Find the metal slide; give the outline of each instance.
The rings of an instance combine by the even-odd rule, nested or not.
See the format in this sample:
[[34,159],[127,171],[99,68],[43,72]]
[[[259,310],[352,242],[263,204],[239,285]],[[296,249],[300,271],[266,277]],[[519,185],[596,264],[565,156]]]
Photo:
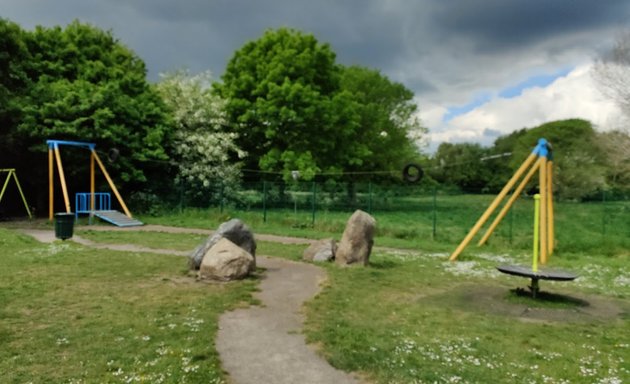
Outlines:
[[141,221],[129,217],[119,211],[111,210],[106,211],[95,211],[94,214],[97,217],[114,225],[121,227],[139,226],[144,225]]

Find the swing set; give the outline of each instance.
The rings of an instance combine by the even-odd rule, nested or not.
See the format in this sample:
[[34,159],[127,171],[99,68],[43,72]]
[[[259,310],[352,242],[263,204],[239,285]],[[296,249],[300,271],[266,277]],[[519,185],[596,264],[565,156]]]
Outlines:
[[6,169],[0,169],[0,173],[6,173],[7,175],[0,194],[0,203],[3,198],[8,185],[12,176],[16,184],[21,197],[25,208],[29,218],[32,218],[32,215],[25,197],[18,179],[16,172],[14,168],[10,168]]
[[[62,145],[86,148],[90,151],[90,193],[78,193],[76,200],[76,215],[80,212],[90,214],[90,220],[94,215],[117,226],[127,226],[142,225],[143,223],[133,218],[101,160],[95,150],[95,144],[83,142],[55,140],[47,140],[48,150],[49,186],[49,220],[53,221],[54,213],[54,164],[56,163],[64,200],[66,213],[71,213],[71,207],[67,189],[64,171],[62,164],[59,147]],[[105,206],[102,202],[110,199],[103,199],[104,194],[95,192],[95,165],[97,163],[124,212],[124,215],[119,212],[109,209],[109,203]],[[99,201],[99,206],[97,210],[96,202]],[[89,209],[85,208],[89,205]]]

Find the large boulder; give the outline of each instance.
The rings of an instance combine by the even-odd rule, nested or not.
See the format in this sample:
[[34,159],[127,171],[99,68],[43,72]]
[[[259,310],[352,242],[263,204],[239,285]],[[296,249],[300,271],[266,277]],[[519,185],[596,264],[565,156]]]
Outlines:
[[226,238],[222,238],[211,248],[207,252],[204,256],[200,266],[199,274],[199,278],[227,281],[231,280],[242,279],[255,270],[255,261],[252,255]]
[[376,221],[370,214],[357,209],[348,221],[341,240],[335,255],[335,260],[337,264],[344,265],[358,264],[363,265],[367,265],[373,244],[373,239],[376,225]]
[[312,244],[304,251],[303,256],[303,260],[307,261],[324,262],[332,261],[335,257],[336,247],[336,243],[334,239],[330,238],[317,241]]
[[199,246],[191,253],[189,261],[190,268],[195,270],[199,269],[203,258],[206,253],[210,249],[223,238],[226,238],[249,253],[255,259],[256,243],[252,232],[247,225],[238,219],[233,219],[226,222],[222,223],[214,233],[206,239],[206,241]]

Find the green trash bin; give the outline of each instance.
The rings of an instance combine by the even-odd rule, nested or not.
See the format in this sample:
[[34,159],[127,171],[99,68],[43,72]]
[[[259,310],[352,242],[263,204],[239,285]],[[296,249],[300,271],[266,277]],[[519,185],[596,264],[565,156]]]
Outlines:
[[55,234],[56,238],[63,240],[70,239],[73,235],[73,229],[74,225],[75,217],[74,213],[55,213]]

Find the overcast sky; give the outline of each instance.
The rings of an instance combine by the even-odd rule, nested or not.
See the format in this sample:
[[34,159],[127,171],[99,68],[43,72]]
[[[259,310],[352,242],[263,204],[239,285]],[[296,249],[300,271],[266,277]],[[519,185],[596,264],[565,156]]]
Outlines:
[[589,70],[592,63],[601,53],[609,49],[621,31],[630,27],[630,0],[260,0],[0,0],[0,16],[16,22],[28,30],[37,25],[65,25],[75,19],[107,29],[145,60],[151,81],[157,81],[161,72],[185,68],[193,72],[209,70],[218,78],[234,52],[246,42],[258,38],[268,28],[290,27],[314,34],[319,41],[329,43],[342,64],[357,64],[377,69],[393,80],[401,82],[415,93],[423,123],[429,129],[430,149],[435,149],[440,142],[477,142],[489,146],[497,136],[525,127],[533,127],[548,121],[576,117],[588,119],[603,129],[618,123],[616,108],[598,93],[594,86]]

